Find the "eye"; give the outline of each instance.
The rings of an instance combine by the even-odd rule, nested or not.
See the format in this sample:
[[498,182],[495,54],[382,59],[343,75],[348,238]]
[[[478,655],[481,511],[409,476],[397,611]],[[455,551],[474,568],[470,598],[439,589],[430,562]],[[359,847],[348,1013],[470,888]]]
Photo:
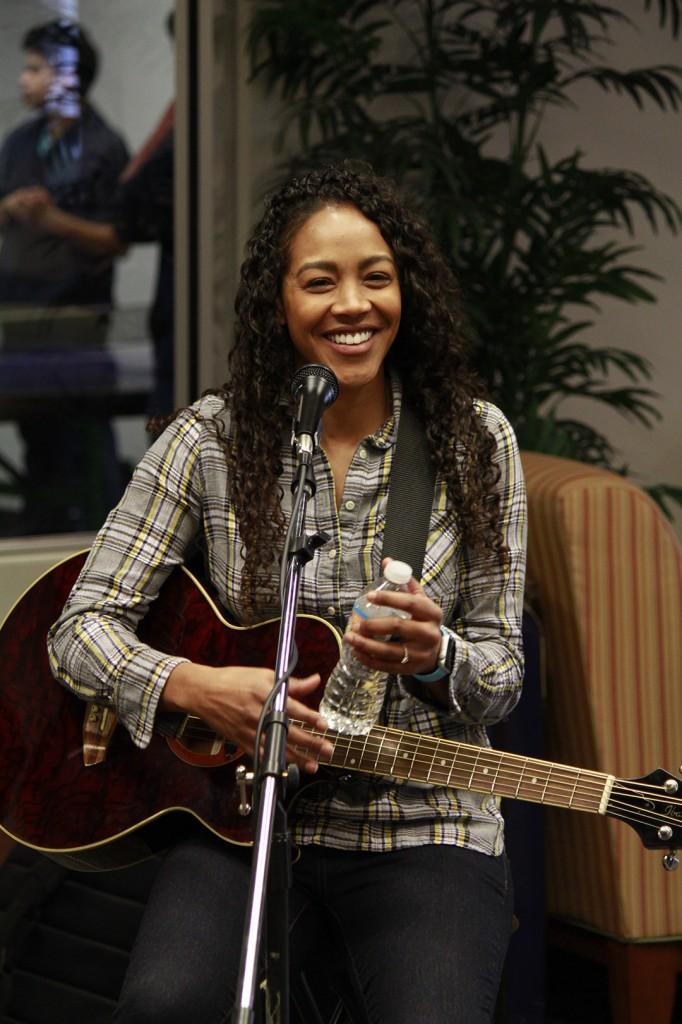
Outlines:
[[333,281],[327,277],[315,277],[305,282],[304,287],[307,290],[318,291],[323,291],[333,286]]
[[378,271],[373,271],[372,273],[368,274],[365,280],[368,285],[372,287],[382,287],[391,283],[393,279],[389,273]]

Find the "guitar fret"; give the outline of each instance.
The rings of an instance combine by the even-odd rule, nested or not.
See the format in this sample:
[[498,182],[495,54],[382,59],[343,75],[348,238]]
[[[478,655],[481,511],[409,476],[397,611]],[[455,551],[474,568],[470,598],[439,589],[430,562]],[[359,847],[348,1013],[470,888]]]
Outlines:
[[469,788],[476,786],[478,790],[485,792],[489,788],[492,793],[490,774],[490,766],[485,760],[490,758],[490,750],[486,748],[479,748],[476,753],[475,758],[476,778],[473,771],[468,783]]
[[450,786],[452,782],[452,776],[455,766],[460,744],[456,743],[455,745],[455,750],[451,765],[448,774],[446,786]]
[[438,763],[433,765],[434,773],[434,780],[440,785],[446,784],[446,778],[449,778],[449,774],[446,774],[445,770],[448,766],[448,758],[442,756],[441,749],[441,739],[435,740],[436,746],[436,756],[438,760]]
[[[363,768],[373,766],[373,758],[371,755],[367,756],[367,744],[370,738],[371,732],[367,732],[363,737],[362,750],[360,756],[360,766]],[[379,752],[379,757],[381,752],[381,745],[380,743]],[[368,764],[365,762],[367,757]],[[382,742],[383,744],[383,737]]]
[[435,758],[437,750],[437,742],[431,754],[431,760],[428,768],[426,774],[426,781],[431,783],[431,774],[434,766]]
[[[392,773],[397,777],[409,780],[416,777],[419,780],[420,773],[416,770],[415,760],[420,746],[419,738],[415,734],[407,733],[403,733],[395,745],[395,754],[392,767]],[[397,760],[400,755],[400,761]]]
[[[381,737],[381,741],[379,744],[379,750],[376,757],[369,757],[369,767],[376,771],[382,771],[379,767],[379,761],[382,755],[383,744],[387,734],[384,732]],[[365,737],[365,742],[363,746],[363,756],[366,753],[368,740],[372,734],[369,731]]]
[[[338,746],[341,750],[342,756],[341,766],[345,766],[347,765],[352,743],[352,737],[344,734],[338,734],[334,744],[334,752],[336,753]],[[340,762],[334,762],[338,764]]]
[[492,781],[491,792],[495,792],[497,787],[499,774],[502,764],[503,758],[501,754],[498,757],[497,769],[494,777]]
[[[358,736],[353,735],[349,737],[347,756],[344,762],[344,767],[358,768],[362,766],[362,756],[366,743],[366,737]],[[358,744],[361,744],[361,749],[358,751]],[[352,758],[348,756],[351,752],[353,754]]]
[[528,762],[527,758],[524,759],[524,764],[520,771],[519,778],[515,793],[515,797],[518,797],[521,786],[523,782],[523,778],[526,767]]
[[474,783],[474,779],[480,756],[480,751],[478,751],[475,757],[474,762],[469,781],[468,788],[472,787]]
[[331,740],[333,749],[332,754],[329,760],[331,763],[335,763],[335,759],[340,741],[342,740],[342,737],[338,734],[329,733],[328,730],[326,734],[327,739]]
[[399,742],[394,749],[393,762],[392,760],[391,770],[390,774],[395,776],[396,763],[398,756],[402,749],[402,746]]

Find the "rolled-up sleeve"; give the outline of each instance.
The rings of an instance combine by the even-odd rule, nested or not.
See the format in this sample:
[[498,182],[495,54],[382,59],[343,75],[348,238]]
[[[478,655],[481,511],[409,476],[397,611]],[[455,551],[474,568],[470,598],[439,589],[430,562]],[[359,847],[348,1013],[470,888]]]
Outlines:
[[135,631],[171,571],[182,562],[187,547],[200,528],[202,477],[198,456],[200,445],[216,444],[215,433],[207,430],[201,417],[190,409],[179,416],[142,458],[120,503],[110,514],[97,537],[61,615],[48,633],[48,650],[51,668],[56,679],[82,698],[110,705],[139,748],[149,745],[159,699],[171,669],[185,659],[164,654],[141,642]]

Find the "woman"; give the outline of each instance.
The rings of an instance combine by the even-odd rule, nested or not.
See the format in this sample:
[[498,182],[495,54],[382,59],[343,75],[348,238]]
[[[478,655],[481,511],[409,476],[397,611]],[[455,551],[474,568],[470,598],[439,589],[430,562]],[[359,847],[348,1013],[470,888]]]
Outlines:
[[[236,336],[229,383],[178,415],[142,460],[120,505],[109,516],[49,642],[56,677],[85,697],[109,700],[139,747],[148,744],[153,729],[168,727],[178,712],[199,714],[218,733],[252,750],[257,720],[274,678],[271,670],[201,666],[151,650],[138,641],[134,630],[168,574],[199,536],[204,543],[207,574],[229,613],[245,622],[277,613],[278,562],[291,504],[292,475],[290,382],[297,365],[318,361],[331,367],[339,382],[339,398],[322,416],[321,449],[314,457],[317,493],[308,507],[307,531],[325,530],[332,539],[305,568],[298,611],[319,613],[342,628],[356,595],[379,574],[383,524],[401,403],[408,398],[424,425],[437,474],[422,585],[412,580],[409,594],[386,594],[381,603],[411,612],[399,625],[404,647],[376,639],[397,627],[397,620],[373,619],[345,637],[365,665],[393,673],[381,717],[390,726],[487,745],[485,726],[508,714],[518,698],[522,672],[520,629],[524,567],[525,515],[523,483],[514,435],[500,411],[476,398],[476,384],[465,365],[455,283],[423,224],[404,207],[389,183],[345,166],[324,168],[291,181],[271,197],[248,247],[238,290]],[[443,787],[419,788],[381,780],[360,788],[338,778],[301,794],[288,820],[298,849],[292,894],[292,980],[295,986],[300,958],[323,935],[333,934],[347,970],[356,1022],[491,1021],[512,919],[510,878],[503,850],[503,826],[495,799]],[[232,1005],[249,874],[249,858],[210,835],[183,839],[164,859],[139,934],[115,1021],[218,1022]],[[312,773],[330,745],[291,726],[286,757]],[[288,714],[312,726],[325,725],[304,703],[320,680],[315,676],[291,681]],[[446,647],[449,671],[438,664]]]

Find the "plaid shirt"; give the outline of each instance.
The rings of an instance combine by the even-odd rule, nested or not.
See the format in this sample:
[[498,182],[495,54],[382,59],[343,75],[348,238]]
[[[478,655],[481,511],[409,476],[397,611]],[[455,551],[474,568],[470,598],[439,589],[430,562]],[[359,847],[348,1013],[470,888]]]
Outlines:
[[[181,563],[194,536],[204,530],[210,579],[229,615],[240,620],[241,539],[230,499],[223,450],[208,419],[216,417],[229,426],[221,400],[208,396],[181,414],[142,458],[122,500],[105,522],[58,622],[51,629],[48,642],[54,676],[81,697],[110,703],[138,746],[148,745],[154,728],[159,697],[170,672],[180,660],[141,644],[134,630],[172,569]],[[429,701],[426,687],[416,697],[398,676],[390,679],[381,719],[389,727],[487,746],[486,726],[508,715],[519,697],[523,667],[521,624],[525,561],[525,491],[515,436],[500,410],[481,401],[476,408],[498,443],[495,458],[500,467],[501,523],[511,557],[508,567],[483,562],[463,549],[459,533],[446,523],[446,484],[437,477],[422,576],[426,593],[439,603],[456,640],[456,658],[449,682],[450,705],[447,709]],[[289,820],[296,842],[375,851],[433,843],[456,844],[496,855],[503,849],[503,825],[496,798],[450,788],[403,783],[373,777],[335,775],[306,787],[293,802]],[[358,593],[379,576],[385,512],[401,402],[400,383],[393,379],[393,413],[382,428],[359,444],[348,470],[342,501],[337,509],[332,472],[323,450],[315,453],[316,494],[307,507],[306,532],[325,531],[332,539],[306,566],[301,579],[298,611],[320,615],[342,630]],[[288,436],[282,443],[284,511],[291,512],[290,483],[297,467]],[[275,606],[264,615],[279,613]]]

